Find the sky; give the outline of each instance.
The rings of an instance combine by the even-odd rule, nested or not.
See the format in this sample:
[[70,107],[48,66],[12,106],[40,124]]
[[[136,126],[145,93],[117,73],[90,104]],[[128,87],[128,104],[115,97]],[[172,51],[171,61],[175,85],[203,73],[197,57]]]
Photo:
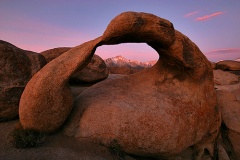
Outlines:
[[[101,36],[109,23],[114,17],[123,12],[128,11],[142,12],[151,13],[168,20],[172,22],[175,29],[187,36],[196,44],[209,60],[215,62],[228,59],[232,60],[240,58],[240,0],[0,0],[0,39],[9,42],[18,47],[27,50],[38,52],[58,47],[73,47]],[[152,60],[157,60],[159,57],[155,50],[144,43],[125,43],[125,44],[101,46],[97,48],[96,53],[104,59],[121,55],[128,59],[137,60],[144,62]]]

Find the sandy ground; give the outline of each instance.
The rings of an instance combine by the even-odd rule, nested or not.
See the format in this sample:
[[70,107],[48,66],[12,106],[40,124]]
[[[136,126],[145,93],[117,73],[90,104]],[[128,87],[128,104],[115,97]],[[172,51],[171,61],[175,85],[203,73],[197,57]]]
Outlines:
[[[110,153],[107,147],[95,144],[85,141],[79,141],[72,137],[69,137],[60,133],[52,135],[46,137],[44,141],[45,142],[42,146],[37,148],[21,149],[17,149],[12,145],[11,140],[11,133],[16,123],[19,121],[17,120],[13,121],[0,123],[0,160],[117,160],[122,159],[117,156]],[[123,159],[131,159],[133,158],[127,157]]]

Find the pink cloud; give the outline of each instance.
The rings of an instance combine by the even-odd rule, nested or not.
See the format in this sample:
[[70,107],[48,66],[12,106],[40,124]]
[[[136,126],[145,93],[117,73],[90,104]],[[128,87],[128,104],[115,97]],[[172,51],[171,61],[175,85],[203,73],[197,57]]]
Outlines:
[[194,20],[198,21],[204,21],[216,16],[218,16],[224,13],[225,12],[216,12],[210,15],[206,15],[201,17],[199,17]]
[[233,53],[237,52],[240,53],[240,48],[227,48],[223,49],[213,50],[207,53],[211,54],[220,54]]
[[189,17],[198,13],[199,13],[199,11],[196,11],[189,13],[183,16],[185,17]]
[[226,49],[221,49],[213,50],[209,52],[205,53],[206,56],[209,60],[217,62],[217,61],[224,60],[237,60],[235,59],[240,58],[240,48],[224,48]]

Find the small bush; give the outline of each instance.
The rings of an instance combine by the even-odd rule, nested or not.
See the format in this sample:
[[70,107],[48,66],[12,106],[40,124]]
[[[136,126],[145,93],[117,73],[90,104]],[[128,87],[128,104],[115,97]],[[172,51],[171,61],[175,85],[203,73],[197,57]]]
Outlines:
[[43,142],[46,134],[42,133],[32,130],[25,130],[21,127],[18,127],[14,129],[12,133],[12,139],[13,145],[17,148],[29,148],[36,147],[40,146]]
[[115,138],[109,145],[109,150],[112,154],[116,155],[120,158],[123,159],[125,155],[125,154],[122,148],[119,144],[117,140]]

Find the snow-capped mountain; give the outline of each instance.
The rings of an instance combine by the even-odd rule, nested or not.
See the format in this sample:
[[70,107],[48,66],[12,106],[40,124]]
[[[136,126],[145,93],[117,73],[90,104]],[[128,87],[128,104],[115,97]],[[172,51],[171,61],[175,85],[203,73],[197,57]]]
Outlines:
[[239,58],[234,61],[236,61],[240,62],[240,58]]
[[144,68],[148,68],[154,65],[157,61],[141,62],[134,60],[129,60],[121,56],[115,56],[117,57],[113,57],[111,58],[105,59],[105,62],[108,66],[113,67],[121,67],[136,68],[140,68],[138,69]]

